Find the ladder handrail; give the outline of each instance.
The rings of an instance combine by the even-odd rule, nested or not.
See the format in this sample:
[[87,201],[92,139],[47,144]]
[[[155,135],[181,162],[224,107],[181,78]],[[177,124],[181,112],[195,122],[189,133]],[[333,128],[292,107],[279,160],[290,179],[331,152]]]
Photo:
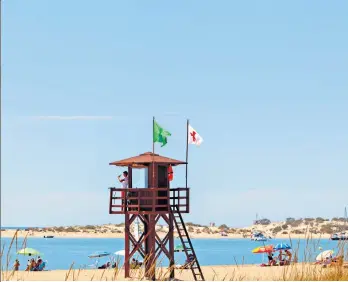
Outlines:
[[[187,236],[187,241],[189,245],[191,251],[194,257],[194,259],[193,261],[189,263],[190,268],[196,281],[197,281],[197,275],[200,275],[202,281],[205,281],[202,271],[195,252],[190,238],[187,230],[185,225],[181,214],[177,205],[174,205],[175,208],[177,213],[179,216],[181,223],[182,226],[185,233],[186,238]],[[176,228],[177,228],[182,245],[187,258],[189,258],[188,250],[187,249],[184,241],[182,237],[179,229],[178,224],[175,218],[175,216],[173,216]],[[199,271],[199,274],[196,274],[193,268],[192,269],[193,264],[196,264]]]

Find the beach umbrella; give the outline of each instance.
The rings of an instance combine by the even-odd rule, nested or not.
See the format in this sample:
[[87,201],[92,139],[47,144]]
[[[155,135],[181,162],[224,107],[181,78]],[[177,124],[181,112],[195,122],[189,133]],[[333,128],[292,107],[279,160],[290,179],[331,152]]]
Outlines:
[[280,243],[278,244],[274,247],[275,252],[276,251],[285,250],[290,250],[291,248],[291,246],[285,243]]
[[32,256],[43,255],[40,252],[34,249],[30,248],[25,248],[20,250],[16,253],[18,254],[30,256]]
[[268,253],[273,252],[274,248],[273,250],[273,245],[269,245],[265,246],[261,246],[256,248],[252,250],[252,253]]
[[174,250],[176,252],[184,252],[184,247],[181,245],[177,245]]
[[88,256],[90,258],[98,258],[108,256],[112,253],[106,252],[96,252]]
[[334,252],[333,250],[327,250],[322,252],[316,257],[316,261],[322,261],[331,256]]
[[121,256],[125,256],[125,250],[120,250],[116,252],[115,253],[115,254]]

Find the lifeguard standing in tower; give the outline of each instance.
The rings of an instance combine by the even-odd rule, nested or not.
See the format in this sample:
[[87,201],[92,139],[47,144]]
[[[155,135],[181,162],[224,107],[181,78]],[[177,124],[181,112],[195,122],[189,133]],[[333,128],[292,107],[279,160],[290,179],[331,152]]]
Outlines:
[[[193,144],[200,145],[203,140],[191,126],[187,123],[186,162],[158,155],[154,153],[154,142],[162,143],[162,148],[167,142],[167,138],[171,134],[158,125],[153,118],[153,152],[149,152],[133,157],[110,163],[112,165],[128,168],[128,188],[110,188],[110,193],[109,214],[124,214],[125,218],[125,278],[130,277],[130,260],[137,252],[144,258],[145,268],[145,274],[149,279],[156,280],[155,272],[156,260],[162,253],[168,258],[170,270],[170,278],[174,279],[174,266],[175,262],[174,257],[174,229],[176,229],[182,244],[188,262],[186,267],[191,269],[194,279],[204,281],[204,277],[188,233],[182,217],[182,213],[189,213],[189,189],[187,186],[187,170],[188,148],[187,144]],[[186,164],[186,188],[170,188],[170,182],[173,178],[173,167]],[[145,170],[145,188],[133,188],[132,177],[132,173],[134,169],[141,169]],[[131,231],[130,226],[136,219],[141,221],[144,227],[141,234],[139,234],[139,240],[136,240]],[[168,232],[162,240],[156,232],[156,225],[161,218],[168,224]]]

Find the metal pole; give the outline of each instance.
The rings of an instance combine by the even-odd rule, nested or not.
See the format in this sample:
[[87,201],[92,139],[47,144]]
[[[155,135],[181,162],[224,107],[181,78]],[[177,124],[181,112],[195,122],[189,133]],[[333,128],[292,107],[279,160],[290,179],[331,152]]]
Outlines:
[[153,117],[153,143],[152,141],[153,149],[152,164],[152,188],[156,187],[155,186],[154,175],[155,175],[154,160],[155,149],[154,134],[155,121],[155,117]]
[[187,132],[186,136],[187,134],[186,139],[186,188],[188,188],[188,178],[187,180],[188,172],[188,144],[189,138],[188,140],[189,136],[189,119],[187,119],[187,125],[186,134]]

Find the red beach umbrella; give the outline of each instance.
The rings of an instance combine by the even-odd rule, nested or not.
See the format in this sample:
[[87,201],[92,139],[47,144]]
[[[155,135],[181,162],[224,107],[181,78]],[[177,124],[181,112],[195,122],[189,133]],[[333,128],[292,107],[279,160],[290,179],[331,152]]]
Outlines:
[[258,247],[253,250],[252,249],[252,253],[256,253],[254,254],[261,253],[269,253],[273,252],[273,245],[269,245],[265,246],[262,246]]

